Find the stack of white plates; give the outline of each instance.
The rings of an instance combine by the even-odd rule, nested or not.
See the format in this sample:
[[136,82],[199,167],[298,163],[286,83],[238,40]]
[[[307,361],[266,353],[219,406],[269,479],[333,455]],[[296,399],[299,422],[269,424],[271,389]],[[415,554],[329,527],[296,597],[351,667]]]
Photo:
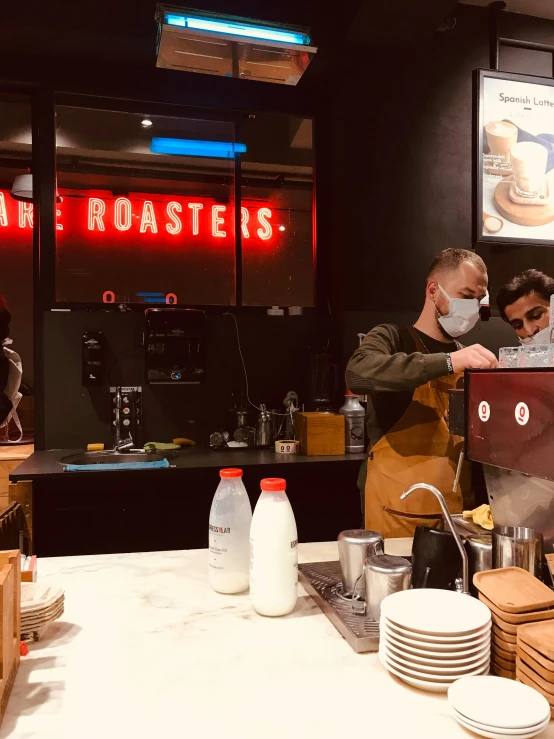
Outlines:
[[381,604],[380,643],[379,655],[382,663],[390,672],[414,687],[435,692],[446,692],[453,682],[465,676],[488,674],[490,662],[491,618],[489,609],[480,601],[470,596],[438,589],[416,589],[395,593],[385,598]]
[[503,739],[508,736],[514,739],[530,739],[539,734],[548,726],[551,717],[550,706],[545,697],[526,685],[509,679],[493,676],[484,677],[467,677],[453,684],[448,691],[448,699],[455,718],[462,726],[479,735],[493,739]]
[[62,615],[64,610],[64,592],[61,588],[49,585],[42,585],[37,583],[21,582],[21,625],[20,629],[22,638],[39,638],[44,632],[47,626]]

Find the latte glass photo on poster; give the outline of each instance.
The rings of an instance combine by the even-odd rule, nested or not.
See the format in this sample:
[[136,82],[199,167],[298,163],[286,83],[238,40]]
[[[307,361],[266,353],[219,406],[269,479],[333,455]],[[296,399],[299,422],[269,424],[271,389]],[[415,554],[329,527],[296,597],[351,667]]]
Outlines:
[[476,94],[474,102],[477,114],[476,148],[477,154],[474,169],[476,199],[474,209],[477,241],[506,243],[554,245],[554,79],[485,70],[477,70],[476,75]]

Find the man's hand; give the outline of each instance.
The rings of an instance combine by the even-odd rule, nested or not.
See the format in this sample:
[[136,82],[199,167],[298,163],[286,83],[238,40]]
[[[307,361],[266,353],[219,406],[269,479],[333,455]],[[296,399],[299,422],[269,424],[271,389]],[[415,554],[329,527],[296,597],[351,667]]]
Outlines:
[[466,369],[494,369],[499,365],[496,356],[490,351],[479,344],[475,344],[452,353],[450,355],[452,363],[453,373],[459,373]]

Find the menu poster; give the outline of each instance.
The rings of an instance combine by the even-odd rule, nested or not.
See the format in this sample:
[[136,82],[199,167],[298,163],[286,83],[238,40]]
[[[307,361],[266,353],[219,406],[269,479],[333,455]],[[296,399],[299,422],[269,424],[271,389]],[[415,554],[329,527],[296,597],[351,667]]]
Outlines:
[[480,75],[478,126],[479,155],[478,170],[477,234],[480,241],[554,244],[554,79],[484,71]]

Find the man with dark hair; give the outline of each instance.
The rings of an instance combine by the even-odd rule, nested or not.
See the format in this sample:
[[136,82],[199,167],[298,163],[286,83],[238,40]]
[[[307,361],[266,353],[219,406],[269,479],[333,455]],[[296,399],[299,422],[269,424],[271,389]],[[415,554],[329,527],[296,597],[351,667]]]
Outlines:
[[549,310],[550,298],[554,293],[554,279],[535,269],[529,269],[514,277],[510,282],[499,289],[496,296],[496,302],[502,318],[510,324],[515,331],[522,344],[533,344],[550,343]]
[[480,302],[487,294],[488,278],[484,261],[474,252],[458,249],[447,249],[437,255],[428,271],[424,306],[414,326],[380,325],[370,331],[349,361],[346,372],[347,387],[354,393],[368,395],[366,424],[369,441],[369,457],[360,474],[359,486],[365,491],[365,528],[377,530],[389,537],[413,536],[416,525],[435,525],[441,517],[438,501],[430,492],[420,491],[402,502],[399,495],[411,485],[420,482],[430,483],[442,492],[452,512],[461,512],[465,496],[466,508],[472,507],[468,470],[464,472],[454,493],[453,488],[462,440],[450,434],[447,421],[448,407],[448,389],[453,388],[466,368],[493,368],[497,366],[496,356],[478,344],[463,348],[456,338],[470,331],[479,319]]

